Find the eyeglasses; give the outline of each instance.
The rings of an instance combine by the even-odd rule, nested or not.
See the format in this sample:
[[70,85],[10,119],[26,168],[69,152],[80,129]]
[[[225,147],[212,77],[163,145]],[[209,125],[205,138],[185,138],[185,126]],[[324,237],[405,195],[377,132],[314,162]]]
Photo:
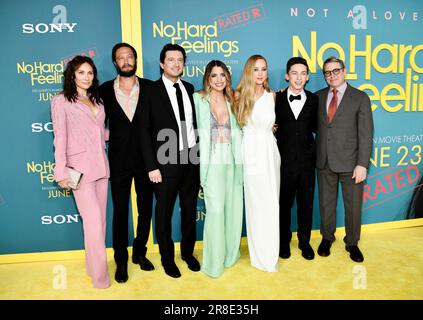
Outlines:
[[342,70],[344,69],[342,68],[336,68],[336,69],[324,71],[323,73],[325,77],[328,77],[332,75],[338,75],[341,71]]

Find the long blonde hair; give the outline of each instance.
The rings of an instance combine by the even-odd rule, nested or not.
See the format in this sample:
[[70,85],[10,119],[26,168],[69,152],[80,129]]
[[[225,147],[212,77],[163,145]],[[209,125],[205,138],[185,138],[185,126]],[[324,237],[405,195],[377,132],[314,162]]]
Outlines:
[[[264,60],[266,64],[266,68],[268,66],[267,61],[263,56],[259,55],[252,55],[246,62],[243,71],[240,82],[236,88],[236,92],[234,104],[234,109],[237,120],[240,126],[243,127],[247,124],[248,119],[252,112],[254,104],[254,99],[255,89],[256,85],[254,81],[253,71],[255,64],[257,60]],[[270,92],[270,90],[267,77],[263,84],[264,89],[268,92]]]

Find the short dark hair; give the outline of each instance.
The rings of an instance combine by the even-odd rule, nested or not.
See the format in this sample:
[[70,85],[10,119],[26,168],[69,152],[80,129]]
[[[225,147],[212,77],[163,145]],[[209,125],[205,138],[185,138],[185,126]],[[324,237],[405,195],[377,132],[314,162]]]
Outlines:
[[86,56],[77,55],[73,59],[69,61],[64,72],[63,94],[68,101],[72,102],[76,102],[78,95],[75,80],[75,73],[82,64],[87,63],[92,67],[94,76],[91,87],[87,91],[90,100],[94,103],[100,104],[101,100],[98,89],[99,85],[99,81],[97,77],[97,69],[93,61],[90,57]]
[[304,58],[300,57],[293,57],[289,59],[286,66],[286,74],[288,74],[292,66],[296,64],[301,64],[306,66],[307,70],[307,75],[309,72],[309,68],[307,62]]
[[122,43],[118,43],[113,47],[112,52],[112,60],[114,64],[116,61],[116,51],[121,48],[123,47],[127,47],[131,49],[135,58],[136,61],[137,59],[137,53],[134,47],[127,43],[121,42]]
[[[183,57],[184,63],[186,62],[186,54],[185,49],[181,46],[177,44],[167,43],[169,44],[164,45],[160,53],[160,62],[163,64],[166,56],[166,52],[169,51],[179,51],[182,53]],[[160,73],[163,74],[163,70],[160,66]]]

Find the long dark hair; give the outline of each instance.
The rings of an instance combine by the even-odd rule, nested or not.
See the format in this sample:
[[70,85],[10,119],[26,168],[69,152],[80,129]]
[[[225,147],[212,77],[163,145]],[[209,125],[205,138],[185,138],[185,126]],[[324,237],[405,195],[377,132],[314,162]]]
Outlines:
[[98,89],[99,83],[97,76],[97,69],[92,59],[86,56],[77,55],[68,63],[64,72],[64,78],[63,93],[66,99],[71,102],[76,102],[78,94],[75,82],[75,72],[82,64],[87,63],[92,67],[94,75],[93,81],[91,87],[87,91],[88,96],[91,102],[94,103],[100,104],[101,100]]

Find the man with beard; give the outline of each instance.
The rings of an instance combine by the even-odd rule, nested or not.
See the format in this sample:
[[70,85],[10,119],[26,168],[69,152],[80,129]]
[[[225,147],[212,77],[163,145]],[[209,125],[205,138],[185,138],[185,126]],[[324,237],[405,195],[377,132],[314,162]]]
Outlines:
[[149,85],[152,81],[136,77],[137,55],[136,50],[130,45],[126,43],[117,43],[112,50],[112,60],[118,74],[114,80],[107,81],[100,86],[100,94],[104,104],[106,115],[106,124],[109,128],[110,132],[108,157],[109,155],[111,189],[113,204],[113,241],[114,257],[117,267],[114,280],[121,283],[128,281],[127,263],[128,257],[128,221],[129,203],[132,181],[134,178],[135,190],[137,195],[138,221],[136,234],[133,245],[132,261],[145,271],[154,270],[154,266],[146,257],[146,245],[149,235],[152,213],[153,188],[146,171],[141,151],[139,132],[141,97],[145,87]]

